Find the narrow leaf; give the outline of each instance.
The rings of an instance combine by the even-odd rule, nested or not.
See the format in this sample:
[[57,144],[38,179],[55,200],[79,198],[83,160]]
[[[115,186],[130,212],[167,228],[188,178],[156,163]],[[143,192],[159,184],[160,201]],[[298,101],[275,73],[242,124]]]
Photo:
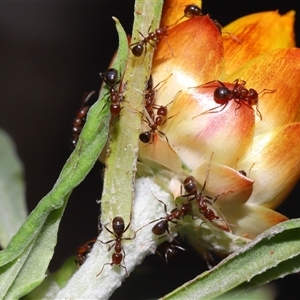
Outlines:
[[25,198],[25,191],[23,173],[23,166],[16,152],[15,146],[13,142],[6,132],[0,129],[0,208],[1,206],[0,215],[0,244],[2,248],[5,248],[9,241],[18,230],[27,217],[27,212]]
[[218,265],[209,272],[201,275],[162,298],[163,299],[213,299],[240,286],[240,288],[235,291],[233,295],[239,294],[246,289],[263,284],[275,279],[291,273],[299,272],[300,268],[300,238],[300,220],[296,219],[281,223],[271,228],[260,235],[251,242],[225,259]]

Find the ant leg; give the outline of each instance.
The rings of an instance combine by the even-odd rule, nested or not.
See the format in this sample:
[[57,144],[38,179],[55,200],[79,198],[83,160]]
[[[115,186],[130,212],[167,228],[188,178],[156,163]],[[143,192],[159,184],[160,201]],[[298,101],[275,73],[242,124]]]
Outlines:
[[[217,113],[221,112],[225,109],[229,102],[228,100],[227,102],[220,105],[216,107],[210,109],[202,113],[192,117],[192,119],[193,119],[199,116],[210,113]],[[219,108],[221,107],[223,108],[217,111],[213,111]]]
[[129,277],[129,275],[126,267],[120,264],[119,266],[123,268],[124,268],[124,269],[126,273],[127,277]]
[[97,277],[101,274],[103,270],[106,265],[111,265],[111,263],[105,263],[102,267],[102,269],[100,271],[96,276]]

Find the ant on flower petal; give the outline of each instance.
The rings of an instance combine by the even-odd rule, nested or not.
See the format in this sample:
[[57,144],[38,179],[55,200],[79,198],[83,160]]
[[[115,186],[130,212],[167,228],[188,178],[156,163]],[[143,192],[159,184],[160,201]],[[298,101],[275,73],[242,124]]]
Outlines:
[[157,110],[156,117],[153,112],[151,120],[146,116],[142,113],[140,112],[143,116],[144,117],[143,121],[147,123],[150,129],[149,131],[142,132],[139,136],[140,141],[147,144],[152,144],[154,138],[154,134],[157,130],[157,132],[165,137],[168,144],[171,149],[171,147],[167,138],[166,134],[159,130],[158,127],[164,125],[167,120],[172,118],[176,115],[171,116],[167,118],[168,109],[167,106],[174,102],[177,97],[177,95],[182,91],[180,91],[175,95],[174,99],[165,106],[157,106],[156,108]]
[[[236,102],[235,113],[237,116],[237,112],[243,104],[253,110],[252,106],[255,105],[256,107],[256,113],[258,117],[262,120],[262,115],[258,108],[258,96],[260,93],[267,92],[272,93],[276,91],[276,90],[263,89],[259,94],[255,89],[251,88],[249,90],[245,88],[246,82],[243,80],[236,79],[234,82],[234,85],[232,89],[227,88],[224,83],[218,80],[211,81],[199,87],[205,86],[211,83],[217,82],[220,86],[214,90],[214,101],[220,105],[210,109],[200,114],[193,117],[193,119],[201,115],[209,113],[215,113],[220,112],[224,110],[228,104],[230,100],[234,100]],[[216,111],[219,107],[221,109]]]

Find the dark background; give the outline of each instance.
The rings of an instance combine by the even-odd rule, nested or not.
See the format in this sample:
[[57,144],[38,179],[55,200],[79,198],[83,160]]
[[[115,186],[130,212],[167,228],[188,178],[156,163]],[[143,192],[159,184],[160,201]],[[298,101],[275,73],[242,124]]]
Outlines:
[[[118,42],[112,15],[119,18],[127,33],[131,33],[133,13],[133,1],[102,0],[91,2],[30,2],[0,3],[0,127],[4,128],[15,140],[19,154],[25,166],[26,176],[28,207],[30,212],[41,198],[52,188],[64,163],[70,154],[69,142],[73,117],[81,103],[83,93],[94,89],[98,90],[100,83],[99,72],[106,70],[112,56],[117,47]],[[100,165],[96,165],[88,177],[74,192],[71,197],[61,224],[56,252],[50,266],[52,271],[58,268],[67,257],[75,253],[77,246],[97,235],[97,220],[99,208],[95,201],[101,194]],[[114,299],[144,299],[161,296],[200,273],[205,267],[205,262],[194,253],[192,249],[180,254],[177,259],[166,266],[159,257],[149,257],[136,273],[132,274],[121,289],[115,294]],[[203,0],[203,10],[224,25],[241,16],[259,11],[279,9],[281,14],[293,9],[300,11],[300,2],[291,0],[271,1],[237,1]],[[288,299],[296,299],[300,291],[298,274],[276,281],[276,285],[279,290],[278,299],[286,299],[287,295],[284,290],[294,291]],[[289,198],[278,210],[290,218],[299,217],[299,184]],[[300,21],[296,19],[297,46],[300,46]]]

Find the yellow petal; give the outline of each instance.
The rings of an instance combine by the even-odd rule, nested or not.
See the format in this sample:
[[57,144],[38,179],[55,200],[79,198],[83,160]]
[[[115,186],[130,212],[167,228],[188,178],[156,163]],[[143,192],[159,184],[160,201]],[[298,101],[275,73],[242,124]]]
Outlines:
[[[181,0],[180,2],[176,0],[177,1],[171,0],[165,0],[164,3],[161,22],[161,26],[169,26],[177,22],[184,14],[184,10],[186,6],[191,4],[191,0]],[[202,6],[202,1],[200,0],[196,0],[198,1],[193,1],[193,3],[201,8]],[[184,17],[181,21],[181,22],[185,20]]]
[[[293,47],[295,44],[294,40],[291,34],[294,16],[291,14],[281,17],[277,11],[258,13],[246,16],[239,19],[224,27],[223,31],[228,32],[242,42],[240,44],[232,37],[224,35],[224,52],[226,67],[226,74],[230,74],[237,70],[239,67],[255,57],[274,49]],[[289,22],[286,20],[290,18]]]
[[262,205],[266,207],[273,208],[277,207],[286,197],[300,178],[300,122],[293,123],[277,129],[269,133],[258,136],[254,139],[254,143],[247,156],[243,157],[239,162],[239,166],[245,170],[249,169],[254,162],[254,166],[248,176],[254,180],[254,185],[253,192],[248,202]]
[[230,227],[233,233],[240,236],[245,238],[252,239],[267,229],[281,222],[288,220],[288,218],[281,214],[277,212],[267,208],[257,205],[249,204],[237,206],[235,209],[224,207],[222,211],[225,217],[227,222],[231,225]]
[[164,90],[157,99],[158,104],[165,104],[171,101],[177,92],[192,86],[197,86],[208,81],[218,78],[222,70],[223,48],[223,44],[221,36],[217,28],[208,16],[189,19],[169,29],[167,38],[159,42],[157,50],[155,51],[152,72],[155,85],[164,80],[172,74],[168,81]]
[[284,25],[287,32],[290,36],[290,40],[294,41],[295,42],[288,47],[294,47],[296,46],[295,41],[294,25],[295,21],[295,12],[296,11],[292,10],[287,13],[281,16],[281,20]]
[[[275,50],[254,59],[249,62],[236,72],[232,74],[227,79],[231,81],[237,78],[247,81],[246,87],[255,89],[257,92],[261,92],[259,96],[259,109],[262,115],[263,121],[257,121],[255,135],[267,132],[277,127],[300,120],[300,107],[299,103],[300,95],[300,90],[298,87],[300,75],[300,48],[291,48],[289,49],[283,49]],[[264,89],[277,90],[273,93],[267,92],[263,92]]]
[[233,166],[237,158],[243,155],[252,142],[254,127],[254,111],[248,107],[242,105],[236,112],[236,103],[232,101],[221,112],[211,113],[200,115],[208,108],[212,108],[216,106],[213,96],[213,91],[216,87],[212,88],[202,88],[190,89],[187,93],[182,92],[177,98],[170,110],[169,115],[174,117],[166,122],[160,129],[167,135],[171,145],[178,154],[186,166],[192,170],[196,168],[204,162],[209,160],[212,152],[214,152],[214,162],[226,165]]

